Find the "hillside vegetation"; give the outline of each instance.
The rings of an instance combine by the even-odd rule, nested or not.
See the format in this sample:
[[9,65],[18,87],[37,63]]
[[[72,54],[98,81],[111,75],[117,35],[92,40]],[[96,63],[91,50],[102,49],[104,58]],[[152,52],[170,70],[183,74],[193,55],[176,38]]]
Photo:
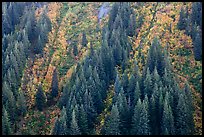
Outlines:
[[101,2],[3,2],[2,11],[2,82],[2,134],[31,135],[102,135],[202,135],[202,29],[202,4],[198,2],[126,2],[119,3],[111,2],[106,3]]

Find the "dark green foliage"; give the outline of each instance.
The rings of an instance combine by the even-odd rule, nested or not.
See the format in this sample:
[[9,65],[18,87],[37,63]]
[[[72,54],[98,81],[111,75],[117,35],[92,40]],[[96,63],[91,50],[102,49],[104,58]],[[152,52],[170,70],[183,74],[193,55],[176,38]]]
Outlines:
[[119,125],[120,124],[119,119],[119,114],[118,110],[117,105],[113,105],[112,108],[111,113],[105,121],[104,128],[103,126],[104,130],[104,134],[107,135],[118,135],[120,134]]
[[202,35],[200,30],[198,30],[195,38],[195,42],[194,40],[193,43],[194,49],[193,47],[194,51],[194,56],[196,61],[198,61],[202,60]]
[[132,127],[131,134],[134,135],[140,135],[138,134],[138,130],[140,127],[139,128],[139,123],[140,117],[139,116],[141,112],[142,108],[142,103],[140,99],[138,99],[137,104],[138,105],[135,105],[133,118],[132,119]]
[[133,122],[132,127],[132,132],[131,130],[132,135],[149,135],[150,133],[149,121],[148,106],[148,102],[143,101],[143,102],[142,104],[140,99],[139,99],[136,106],[134,110]]
[[188,121],[186,121],[188,118],[188,113],[189,113],[187,109],[187,105],[185,101],[185,98],[183,94],[180,94],[179,97],[179,99],[177,107],[177,118],[176,127],[177,131],[176,134],[179,135],[189,135],[190,133],[189,128]]
[[157,111],[156,113],[156,106],[157,108],[156,103],[155,96],[153,93],[152,96],[150,100],[150,130],[152,135],[158,134],[157,133],[158,129],[157,128],[157,120],[156,122],[157,118],[156,115]]
[[202,3],[200,2],[193,2],[192,7],[192,15],[191,16],[192,24],[196,24],[200,26],[202,26]]
[[83,32],[82,37],[82,46],[85,46],[83,47],[87,46],[88,43],[85,32]]
[[80,130],[78,126],[78,122],[77,124],[78,120],[76,119],[75,108],[72,113],[72,117],[70,130],[70,134],[73,135],[80,135],[81,134]]
[[24,115],[25,115],[26,111],[26,106],[27,108],[26,103],[26,101],[23,93],[22,92],[21,90],[20,92],[17,99],[18,107],[19,114]]
[[87,117],[88,120],[88,128],[91,129],[93,128],[93,125],[96,119],[96,111],[94,107],[94,103],[93,103],[91,95],[88,91],[87,89],[86,92],[84,94],[84,100],[82,101],[84,101],[83,105],[84,103],[84,107],[86,114],[87,112],[88,118]]
[[152,79],[150,73],[149,68],[147,68],[147,72],[146,77],[144,81],[144,85],[145,89],[144,88],[143,98],[145,95],[149,95],[147,96],[150,97],[152,93],[153,83],[152,84]]
[[[91,42],[90,52],[83,61],[78,64],[70,79],[63,88],[63,93],[60,101],[61,107],[66,106],[67,117],[66,121],[67,129],[67,134],[96,134],[96,129],[102,121],[98,121],[97,117],[100,119],[99,115],[105,113],[105,122],[100,133],[107,135],[126,135],[130,134],[137,135],[147,135],[151,134],[156,135],[173,135],[182,134],[180,133],[184,126],[183,122],[188,125],[184,132],[189,131],[189,134],[193,134],[192,113],[193,112],[191,99],[188,87],[185,88],[186,94],[182,93],[172,71],[171,62],[167,48],[163,49],[158,38],[154,38],[150,47],[146,64],[141,77],[136,60],[132,69],[130,66],[129,60],[132,47],[128,40],[128,36],[132,36],[135,35],[132,28],[139,28],[144,17],[143,15],[138,15],[139,20],[137,24],[133,23],[135,16],[128,3],[114,3],[109,17],[108,26],[103,28],[102,35],[101,46],[98,50],[94,50]],[[110,113],[111,107],[105,106],[107,97],[112,104],[112,109]],[[113,97],[109,99],[110,94],[107,94],[113,87],[114,93]],[[183,102],[179,103],[179,98],[180,94],[183,94]],[[178,105],[186,102],[185,109]],[[184,20],[188,16],[185,12]],[[185,115],[182,110],[186,110]],[[178,109],[181,107],[182,112]],[[185,121],[184,119],[190,119]]]
[[177,25],[178,29],[183,30],[185,30],[186,27],[186,23],[185,14],[183,7],[181,7],[180,15],[179,20]]
[[74,45],[73,48],[73,52],[74,56],[77,56],[78,54],[78,49],[77,45]]
[[42,111],[45,104],[45,100],[46,98],[44,94],[44,92],[41,85],[39,85],[38,88],[38,90],[35,97],[36,102],[36,106],[38,109],[38,110]]
[[125,74],[124,72],[122,76],[121,85],[122,85],[125,92],[126,94],[127,92],[129,82],[127,74],[127,72],[125,72]]
[[136,85],[133,96],[134,97],[133,102],[133,104],[131,105],[135,106],[137,101],[139,101],[137,100],[141,98],[141,91],[139,85],[138,81],[137,83],[136,81]]
[[37,42],[34,48],[34,52],[35,54],[39,54],[43,53],[43,44],[41,36],[39,34],[37,41]]
[[60,123],[58,119],[59,118],[56,118],[54,128],[52,130],[52,135],[59,135],[60,134],[60,130],[59,132],[60,128]]
[[134,62],[133,72],[133,76],[134,75],[137,81],[140,81],[140,76],[141,78],[138,66],[136,59]]
[[195,109],[193,105],[192,91],[191,91],[189,86],[187,82],[185,84],[184,91],[185,95],[185,99],[187,106],[187,113],[188,111],[187,116],[188,116],[187,120],[186,120],[189,126],[189,133],[192,134],[194,133],[194,127],[193,114]]
[[165,63],[164,58],[165,60],[164,55],[164,53],[163,55],[161,44],[159,42],[158,38],[154,38],[152,42],[151,47],[150,47],[147,59],[146,69],[148,66],[151,74],[154,71],[155,65],[157,69],[159,75],[162,76],[164,72],[164,68],[165,66],[164,61]]
[[12,93],[9,89],[8,91],[3,91],[8,93],[4,93],[6,94],[6,98],[9,100],[6,100],[5,105],[5,109],[7,110],[8,114],[10,117],[9,117],[11,121],[11,123],[15,123],[14,122],[16,118],[17,113],[16,108],[17,110],[16,106],[15,102],[16,104],[16,102],[15,98],[13,94],[13,91]]
[[128,134],[128,130],[130,129],[126,128],[129,126],[130,116],[128,103],[124,94],[123,88],[121,88],[121,90],[118,96],[117,95],[117,100],[116,104],[117,104],[120,117],[120,123],[119,128],[121,132],[121,134],[125,135]]
[[37,37],[38,39],[38,37],[35,26],[36,26],[36,22],[35,13],[34,7],[32,7],[28,12],[26,26],[25,24],[25,28],[28,34],[28,38],[31,43],[34,44],[36,39]]
[[148,106],[148,102],[143,101],[142,109],[140,115],[139,125],[138,134],[141,135],[149,135],[150,133],[149,121]]
[[66,109],[64,106],[61,112],[60,117],[56,118],[56,119],[54,127],[52,131],[52,135],[67,135],[68,132],[67,127],[67,121],[66,123],[67,119],[67,116]]
[[130,84],[128,86],[127,93],[130,97],[131,104],[133,101],[134,97],[134,93],[136,84],[136,80],[134,75],[132,74],[131,73],[130,79],[128,84]]
[[12,133],[11,127],[11,123],[7,112],[5,108],[3,106],[3,109],[2,114],[3,112],[2,117],[2,135],[11,135]]
[[171,107],[168,99],[166,98],[168,98],[168,94],[166,94],[164,103],[164,107],[162,121],[162,134],[166,135],[164,134],[174,135],[175,133],[174,123],[174,119]]
[[57,70],[55,69],[53,73],[52,82],[52,87],[51,96],[53,97],[57,97],[58,95],[58,83]]
[[83,135],[87,135],[88,133],[88,125],[87,114],[84,109],[83,104],[80,106],[79,114],[78,123],[80,124],[78,124],[80,128],[81,134]]
[[130,17],[128,31],[128,35],[132,37],[135,35],[136,29],[136,19],[134,14],[131,14]]

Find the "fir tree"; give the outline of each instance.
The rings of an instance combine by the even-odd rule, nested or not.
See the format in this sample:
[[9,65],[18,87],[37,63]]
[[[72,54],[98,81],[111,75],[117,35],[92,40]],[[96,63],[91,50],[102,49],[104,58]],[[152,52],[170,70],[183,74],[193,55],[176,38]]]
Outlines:
[[23,91],[20,91],[18,97],[17,101],[18,105],[19,112],[21,115],[25,115],[26,111],[26,101],[24,96],[22,92]]
[[53,97],[57,97],[58,95],[58,82],[57,71],[55,67],[52,78],[52,85],[51,83],[52,87],[51,96]]
[[200,35],[202,35],[200,30],[196,32],[198,33],[193,35],[196,35],[195,40],[193,43],[194,49],[193,47],[194,51],[194,57],[196,61],[198,61],[202,60],[202,36]]
[[79,115],[79,119],[78,120],[80,121],[78,121],[81,133],[83,134],[81,135],[87,135],[89,133],[88,130],[88,125],[87,114],[84,109],[83,104],[80,106]]
[[[173,135],[175,134],[174,121],[172,110],[170,105],[168,101],[170,100],[167,99],[168,97],[169,96],[165,96],[164,107],[162,121],[162,126],[161,124],[162,128],[162,134],[164,135],[166,134]],[[166,95],[168,95],[167,93]]]
[[73,52],[74,56],[77,56],[78,54],[78,49],[77,45],[74,45],[73,48]]
[[86,38],[86,36],[85,32],[83,32],[82,37],[82,46],[85,46],[83,47],[87,46],[88,42]]
[[147,94],[149,98],[150,98],[150,97],[152,93],[153,84],[152,83],[152,79],[150,73],[149,68],[147,68],[147,72],[146,77],[144,81],[144,92],[143,97]]
[[71,128],[70,126],[71,130],[70,128],[71,132],[70,134],[73,135],[80,135],[81,134],[80,130],[78,126],[78,123],[76,122],[78,122],[76,118],[75,109],[74,109],[72,113]]
[[111,113],[106,120],[104,126],[104,134],[107,135],[118,135],[120,134],[119,125],[120,124],[119,119],[119,114],[118,110],[117,105],[113,105],[112,108]]
[[38,86],[38,91],[37,91],[35,99],[36,101],[36,105],[38,109],[38,110],[42,111],[45,104],[46,98],[43,92],[44,92],[41,85]]
[[184,99],[185,99],[183,94],[180,94],[179,97],[177,108],[177,115],[176,119],[177,119],[176,123],[176,127],[177,131],[176,134],[179,135],[189,135],[190,133],[189,128],[188,121],[186,121],[188,118],[188,113],[189,113],[187,109],[186,103]]
[[185,30],[186,26],[185,12],[184,11],[183,7],[182,6],[180,13],[179,21],[178,22],[178,26],[177,24],[178,28],[178,29],[183,30]]
[[138,99],[137,104],[138,105],[135,105],[133,118],[132,119],[132,125],[131,134],[134,135],[139,135],[138,132],[140,127],[138,126],[140,126],[139,123],[140,118],[140,114],[142,110],[142,103],[140,99]]
[[3,106],[3,109],[2,114],[3,112],[2,119],[2,135],[11,135],[12,133],[10,120],[7,112],[5,108]]

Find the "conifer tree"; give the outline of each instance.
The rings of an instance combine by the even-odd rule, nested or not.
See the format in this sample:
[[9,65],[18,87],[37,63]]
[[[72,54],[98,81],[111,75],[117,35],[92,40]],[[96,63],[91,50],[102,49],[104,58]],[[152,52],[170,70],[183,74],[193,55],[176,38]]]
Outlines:
[[19,112],[21,115],[25,115],[26,111],[26,101],[24,96],[22,92],[23,91],[20,91],[18,96],[17,101]]
[[87,46],[88,42],[86,38],[86,36],[85,32],[83,32],[82,37],[82,46],[85,46],[83,47]]
[[58,80],[56,67],[53,72],[52,82],[51,86],[52,85],[51,95],[53,98],[58,96]]
[[193,47],[194,51],[194,57],[196,61],[198,61],[202,60],[202,38],[201,34],[202,36],[200,29],[199,31],[198,29],[197,34],[193,34],[196,35],[195,40],[193,43],[194,49]]
[[142,109],[140,115],[139,127],[138,132],[139,135],[149,135],[150,133],[149,120],[148,107],[149,109],[148,104],[148,102],[143,101]]
[[72,113],[71,128],[70,126],[71,130],[70,128],[70,134],[73,135],[80,135],[81,134],[80,130],[78,126],[78,122],[77,124],[78,120],[76,119],[75,108]]
[[112,108],[111,113],[105,121],[104,128],[104,134],[107,135],[120,135],[119,124],[120,124],[119,119],[119,114],[118,110],[117,105],[113,105]]
[[153,84],[152,83],[152,79],[150,73],[149,68],[147,68],[147,72],[146,77],[144,81],[144,90],[143,97],[147,94],[149,98],[150,98],[150,97],[152,93]]
[[74,56],[77,56],[78,54],[78,49],[77,45],[74,45],[73,48],[73,52]]
[[186,105],[187,105],[187,109],[188,113],[187,112],[188,119],[185,121],[187,121],[189,126],[189,130],[190,134],[193,134],[194,132],[194,127],[193,114],[194,110],[193,101],[192,94],[188,83],[186,81],[185,83],[184,90]]
[[164,107],[162,119],[162,126],[161,124],[162,128],[162,133],[160,133],[164,135],[166,134],[173,135],[175,134],[174,121],[172,110],[170,105],[168,101],[170,100],[166,99],[169,97],[167,95],[169,94],[166,94],[164,103]]
[[139,99],[135,108],[133,119],[132,132],[133,135],[149,135],[150,133],[149,121],[148,110],[148,102],[143,101],[143,102],[142,104],[140,99]]
[[127,91],[128,95],[129,97],[130,95],[130,100],[131,106],[134,99],[134,95],[136,84],[136,80],[134,75],[132,74],[131,74],[128,87]]
[[184,11],[183,7],[181,7],[180,15],[178,23],[177,27],[178,25],[178,29],[183,30],[185,30],[186,26],[185,12]]
[[132,125],[131,134],[134,135],[139,135],[138,132],[140,127],[138,126],[140,126],[139,123],[140,118],[140,114],[142,110],[142,103],[140,99],[140,97],[137,102],[137,105],[135,105],[133,118],[132,119]]
[[84,109],[83,104],[80,106],[79,114],[79,118],[78,121],[81,133],[83,134],[81,135],[87,135],[88,133],[88,125],[87,114]]
[[53,129],[52,130],[52,135],[59,135],[60,133],[59,134],[60,130],[60,123],[58,118],[55,119],[55,124]]
[[38,90],[36,94],[35,99],[36,102],[35,102],[38,109],[38,110],[42,111],[45,104],[46,98],[43,92],[42,86],[40,84],[38,87]]
[[176,123],[176,127],[177,131],[176,134],[179,135],[189,135],[190,133],[189,128],[188,121],[186,121],[188,118],[188,113],[190,112],[188,112],[186,104],[184,95],[182,94],[180,94],[179,97],[177,108],[177,115],[176,119],[177,119]]
[[121,83],[119,78],[119,74],[117,73],[115,82],[114,87],[116,95],[117,94],[120,92],[121,87]]
[[133,102],[133,106],[135,106],[138,100],[139,98],[140,100],[141,95],[141,91],[139,86],[139,82],[136,82],[136,88],[135,86],[134,97],[133,95],[134,99]]
[[129,82],[127,74],[127,72],[125,71],[122,76],[122,78],[121,85],[122,85],[125,92],[126,94],[127,92],[127,90]]
[[2,135],[11,135],[12,133],[10,120],[7,112],[5,108],[4,107],[3,105],[3,109],[2,114],[3,112],[2,117]]

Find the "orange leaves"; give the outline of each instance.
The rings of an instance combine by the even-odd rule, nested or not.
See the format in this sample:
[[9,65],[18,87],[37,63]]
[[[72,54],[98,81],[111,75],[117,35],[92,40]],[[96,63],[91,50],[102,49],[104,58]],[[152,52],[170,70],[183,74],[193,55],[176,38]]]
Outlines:
[[51,2],[50,4],[49,2],[48,9],[48,16],[50,19],[52,23],[56,24],[56,18],[59,14],[59,12],[58,12],[62,5],[62,3],[58,2]]

